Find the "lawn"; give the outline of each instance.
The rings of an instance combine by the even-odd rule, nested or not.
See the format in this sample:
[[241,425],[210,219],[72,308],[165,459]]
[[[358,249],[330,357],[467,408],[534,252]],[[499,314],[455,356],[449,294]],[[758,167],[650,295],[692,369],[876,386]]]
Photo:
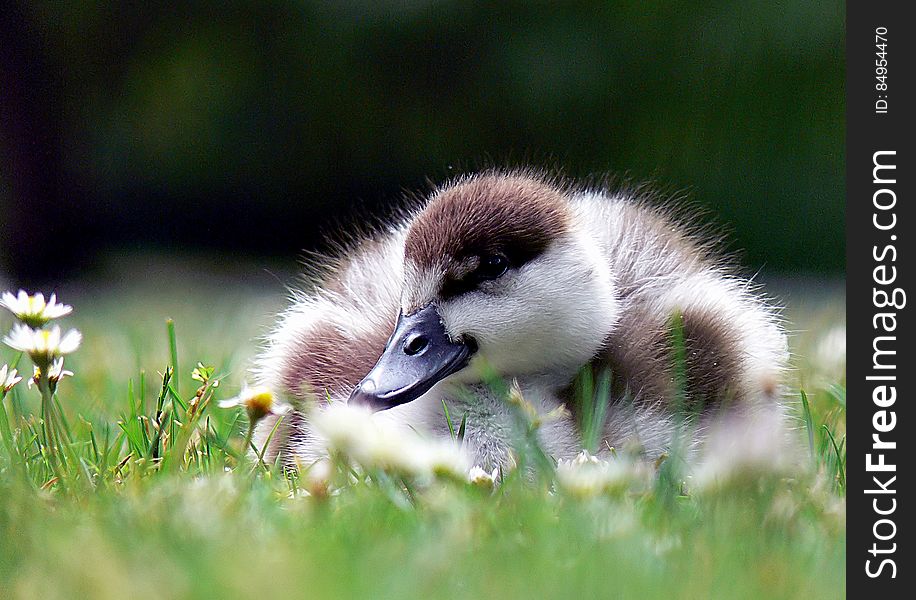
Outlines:
[[[44,444],[41,395],[22,381],[3,399],[0,424],[0,598],[192,598],[296,595],[309,598],[833,598],[845,596],[845,372],[842,287],[780,281],[770,290],[786,298],[794,355],[791,403],[805,467],[790,472],[768,469],[765,456],[713,487],[695,487],[684,473],[660,465],[661,476],[622,478],[621,483],[590,494],[558,483],[552,469],[510,473],[495,489],[447,476],[413,480],[405,475],[335,462],[325,481],[310,473],[289,477],[242,454],[247,423],[243,410],[217,408],[216,401],[237,395],[260,336],[284,301],[282,285],[289,273],[274,276],[254,267],[183,261],[151,263],[134,256],[93,279],[61,286],[58,299],[75,307],[60,323],[83,332],[82,346],[65,360],[73,374],[58,383],[57,451]],[[0,365],[17,361],[20,372],[31,373],[30,360],[7,347],[0,349]],[[212,376],[192,379],[197,362],[213,367]],[[0,323],[4,335],[14,322],[5,310]],[[162,386],[170,366],[175,375]]]

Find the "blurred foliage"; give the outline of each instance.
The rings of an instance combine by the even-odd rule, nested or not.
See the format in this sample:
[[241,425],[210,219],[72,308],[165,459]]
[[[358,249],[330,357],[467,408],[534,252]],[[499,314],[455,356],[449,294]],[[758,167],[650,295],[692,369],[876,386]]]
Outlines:
[[16,4],[0,18],[4,43],[0,49],[0,198],[4,215],[0,256],[19,278],[59,275],[71,260],[91,259],[100,248],[182,245],[290,255],[313,245],[331,217],[390,206],[402,193],[480,166],[524,163],[559,168],[573,176],[613,172],[686,192],[732,230],[732,247],[744,249],[744,262],[750,269],[836,271],[844,268],[844,4],[835,0],[711,1],[454,2],[427,0],[147,3],[35,2]]

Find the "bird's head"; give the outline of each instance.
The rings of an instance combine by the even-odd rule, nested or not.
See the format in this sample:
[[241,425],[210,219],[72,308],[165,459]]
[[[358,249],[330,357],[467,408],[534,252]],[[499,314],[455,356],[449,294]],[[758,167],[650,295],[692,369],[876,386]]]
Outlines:
[[437,191],[410,223],[405,239],[404,276],[400,315],[382,356],[353,392],[351,401],[381,410],[415,400],[443,379],[466,383],[480,381],[484,368],[506,377],[558,372],[571,373],[597,353],[614,323],[616,304],[610,271],[563,190],[547,182],[524,175],[489,174],[462,180]]

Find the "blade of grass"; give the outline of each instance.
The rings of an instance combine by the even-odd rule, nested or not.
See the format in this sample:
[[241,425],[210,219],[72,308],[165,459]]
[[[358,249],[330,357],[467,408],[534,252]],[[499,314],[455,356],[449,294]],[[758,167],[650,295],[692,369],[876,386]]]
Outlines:
[[456,435],[449,412],[447,405],[444,399],[441,399],[440,401],[442,405],[447,426],[452,440],[455,440]]
[[271,440],[278,429],[280,424],[283,420],[284,416],[280,416],[276,421],[260,450],[255,449],[260,463],[266,465],[264,462],[264,456],[269,445]]
[[465,413],[462,418],[457,435],[457,441],[462,445],[466,435],[467,421],[468,415],[469,414]]
[[803,412],[803,417],[807,431],[809,450],[812,460],[814,460],[816,455],[815,456],[814,428],[811,410],[807,395],[804,390],[800,390],[800,394],[802,402]]
[[139,387],[138,394],[139,398],[138,409],[139,414],[146,414],[146,397],[145,370],[141,369],[139,375]]
[[[180,373],[178,358],[177,339],[174,320],[172,319],[168,319],[166,320],[170,357],[170,362],[174,373]],[[180,392],[180,383],[176,380],[175,384],[176,390]]]
[[840,448],[837,444],[833,434],[827,426],[823,424],[822,428],[826,436],[828,437],[833,449],[836,460],[836,475],[841,490],[845,491],[846,487],[845,461]]

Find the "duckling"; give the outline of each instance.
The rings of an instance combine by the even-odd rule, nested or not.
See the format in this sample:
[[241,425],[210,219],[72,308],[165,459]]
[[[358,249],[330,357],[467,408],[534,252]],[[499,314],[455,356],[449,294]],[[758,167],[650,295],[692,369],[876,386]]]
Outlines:
[[268,445],[267,457],[305,464],[324,453],[301,402],[338,400],[372,408],[377,416],[438,436],[449,436],[443,403],[452,415],[466,415],[466,443],[481,467],[504,466],[511,460],[513,423],[505,399],[488,385],[493,375],[516,383],[519,392],[538,412],[554,414],[538,431],[544,449],[556,459],[573,457],[581,448],[575,380],[578,372],[608,370],[612,376],[601,448],[636,444],[651,457],[663,453],[671,440],[675,413],[687,404],[701,416],[777,405],[788,354],[786,338],[776,311],[751,282],[735,274],[690,227],[681,225],[664,210],[652,205],[646,192],[583,187],[527,171],[490,171],[459,178],[434,190],[422,204],[382,230],[362,237],[334,259],[306,291],[294,291],[291,305],[280,317],[253,369],[257,382],[277,388],[299,406],[278,425],[270,418],[260,424],[256,439]]

